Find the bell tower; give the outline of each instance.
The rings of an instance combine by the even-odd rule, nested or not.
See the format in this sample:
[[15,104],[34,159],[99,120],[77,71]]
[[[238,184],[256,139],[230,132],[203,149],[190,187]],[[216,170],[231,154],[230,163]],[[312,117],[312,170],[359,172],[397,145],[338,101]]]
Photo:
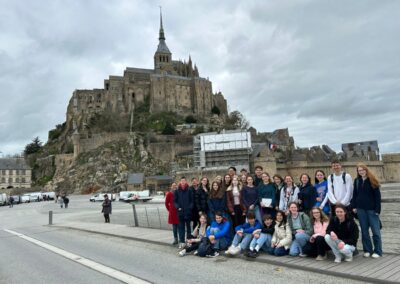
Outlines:
[[165,40],[165,36],[163,26],[161,7],[160,8],[160,22],[159,39],[159,43],[156,51],[154,57],[154,69],[158,72],[167,71],[171,71],[173,70],[172,59],[172,55],[169,49],[166,44]]

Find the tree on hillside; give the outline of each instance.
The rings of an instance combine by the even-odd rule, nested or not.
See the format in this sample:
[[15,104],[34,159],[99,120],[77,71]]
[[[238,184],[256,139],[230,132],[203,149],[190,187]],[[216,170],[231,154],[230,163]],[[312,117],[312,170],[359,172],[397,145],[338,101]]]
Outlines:
[[41,150],[42,146],[43,143],[40,141],[39,137],[36,137],[32,140],[33,141],[25,146],[24,154],[25,156],[31,154],[35,153]]
[[230,113],[229,114],[226,120],[225,125],[225,129],[243,129],[245,130],[249,128],[250,124],[243,114],[236,110]]

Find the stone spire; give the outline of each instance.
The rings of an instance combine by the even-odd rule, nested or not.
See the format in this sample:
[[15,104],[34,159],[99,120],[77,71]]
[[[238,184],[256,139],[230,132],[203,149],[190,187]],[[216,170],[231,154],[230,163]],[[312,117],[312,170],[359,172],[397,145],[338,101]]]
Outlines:
[[165,42],[165,36],[163,26],[162,17],[161,6],[160,9],[160,21],[159,38],[159,42],[158,47],[156,52],[159,53],[164,53],[171,54],[171,53]]
[[160,25],[159,36],[159,40],[165,40],[164,30],[163,27],[162,16],[161,5],[160,8]]

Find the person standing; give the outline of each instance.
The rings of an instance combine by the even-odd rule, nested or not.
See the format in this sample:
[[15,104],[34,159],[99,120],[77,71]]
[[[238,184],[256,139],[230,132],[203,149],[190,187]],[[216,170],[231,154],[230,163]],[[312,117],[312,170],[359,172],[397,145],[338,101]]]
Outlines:
[[280,196],[281,191],[285,185],[284,182],[284,180],[281,175],[277,174],[276,173],[273,177],[273,180],[276,188],[275,201],[276,201],[275,205],[275,209],[276,211],[279,210],[279,206]]
[[311,183],[310,178],[307,174],[303,174],[300,176],[300,180],[301,184],[299,190],[298,198],[298,202],[300,205],[300,211],[304,212],[308,217],[312,206],[313,208],[316,202],[317,195],[316,191],[314,187]]
[[59,206],[60,204],[60,208],[63,208],[64,201],[62,196],[60,195],[59,194],[58,201],[57,199]]
[[[364,257],[369,257],[378,258],[382,256],[382,244],[380,228],[380,220],[379,216],[381,212],[381,200],[380,185],[378,180],[365,164],[361,163],[357,165],[357,177],[354,181],[354,190],[351,205],[352,203],[353,212],[357,214],[361,228]],[[372,231],[374,248],[372,246],[369,229]]]
[[334,215],[335,213],[335,204],[339,203],[347,207],[347,211],[349,210],[350,200],[351,202],[353,192],[352,177],[346,172],[342,171],[342,167],[341,163],[337,160],[333,160],[331,164],[333,172],[328,179],[328,197],[331,207],[331,214]]
[[173,182],[170,187],[170,191],[166,193],[165,200],[165,206],[168,212],[168,224],[172,225],[174,241],[173,240],[172,245],[177,245],[178,243],[178,227],[179,221],[177,211],[174,204],[174,193],[177,188],[177,183]]
[[194,202],[196,206],[197,210],[196,216],[199,217],[204,213],[207,217],[208,215],[208,203],[210,187],[208,178],[204,176],[201,180],[200,185],[194,195]]
[[289,176],[285,176],[285,184],[281,191],[280,196],[279,206],[279,210],[284,211],[288,216],[289,212],[289,204],[292,202],[297,202],[298,200],[298,196],[299,190],[297,186],[293,183],[293,179],[292,177],[288,175]]
[[233,225],[233,229],[242,224],[245,222],[245,216],[244,211],[246,210],[242,202],[241,195],[241,191],[242,187],[238,180],[238,176],[234,176],[231,184],[228,188],[226,192],[227,202],[227,208],[232,220]]
[[108,194],[104,194],[104,200],[102,204],[102,211],[101,211],[103,214],[105,219],[105,223],[110,223],[110,216],[109,216],[112,212],[112,208],[111,201],[108,196]]
[[211,186],[208,203],[209,212],[209,216],[210,222],[214,221],[215,215],[217,211],[222,213],[225,217],[226,209],[226,196],[225,192],[218,181],[214,181]]
[[241,194],[243,204],[245,208],[244,214],[245,212],[246,216],[249,211],[253,211],[255,214],[256,219],[259,220],[260,225],[262,222],[262,220],[260,212],[259,205],[258,191],[256,187],[253,183],[254,182],[253,177],[249,175],[247,178],[247,185],[243,187],[242,192],[241,190],[242,196]]
[[328,194],[327,196],[328,190],[327,181],[325,173],[321,170],[317,170],[315,173],[315,183],[314,187],[316,188],[317,195],[316,202],[315,206],[318,206],[325,214],[329,215],[330,211],[328,199]]
[[178,248],[183,249],[185,245],[185,228],[186,230],[186,238],[190,238],[191,230],[190,222],[192,218],[193,200],[193,195],[190,189],[185,177],[182,177],[178,186],[178,188],[174,193],[174,203],[176,210],[177,208],[179,222],[178,229],[179,241],[180,243]]
[[262,179],[263,167],[262,167],[258,165],[256,166],[255,167],[255,174],[253,182],[256,187],[261,183],[262,183]]
[[352,217],[348,215],[346,207],[338,202],[335,207],[335,214],[330,220],[328,227],[326,231],[325,240],[326,242],[332,250],[332,251],[335,256],[334,262],[339,263],[341,262],[343,256],[345,261],[349,262],[353,260],[353,253],[356,249],[356,247],[359,235],[359,230],[357,225]]
[[13,196],[10,196],[9,201],[9,208],[12,208],[13,206],[14,200]]
[[69,198],[66,196],[64,196],[63,199],[65,209],[69,208],[68,207],[69,202]]
[[262,175],[262,183],[260,183],[257,190],[258,190],[259,203],[261,214],[261,216],[265,216],[263,215],[268,214],[275,218],[276,194],[276,188],[274,183],[272,182],[268,173],[264,172]]
[[[193,231],[198,224],[199,220],[198,210],[195,202],[193,200],[192,216],[192,225]],[[192,193],[194,199],[195,196],[199,187],[199,182],[197,178],[195,177],[193,177],[191,183],[192,181],[191,187],[190,185],[189,189]]]

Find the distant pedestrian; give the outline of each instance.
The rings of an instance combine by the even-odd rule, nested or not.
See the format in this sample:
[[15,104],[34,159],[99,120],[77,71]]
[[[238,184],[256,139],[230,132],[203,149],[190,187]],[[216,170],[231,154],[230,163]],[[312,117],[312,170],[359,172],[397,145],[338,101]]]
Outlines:
[[177,185],[174,181],[171,185],[171,187],[170,191],[166,193],[165,200],[165,206],[168,212],[168,224],[171,224],[173,229],[173,234],[174,240],[172,244],[173,245],[177,245],[178,243],[178,227],[179,221],[177,213],[177,210],[174,205],[174,193],[177,188]]
[[9,207],[12,208],[13,206],[14,200],[13,196],[10,196],[9,201]]
[[69,200],[69,199],[66,195],[63,199],[65,207],[66,210],[68,208]]
[[110,223],[110,219],[109,215],[112,213],[112,209],[111,200],[109,199],[107,194],[104,194],[104,198],[105,198],[102,204],[102,211],[101,211],[103,214],[105,219],[105,223]]
[[60,208],[63,208],[64,201],[62,197],[63,196],[59,196],[57,201],[58,201],[59,206],[60,204]]

